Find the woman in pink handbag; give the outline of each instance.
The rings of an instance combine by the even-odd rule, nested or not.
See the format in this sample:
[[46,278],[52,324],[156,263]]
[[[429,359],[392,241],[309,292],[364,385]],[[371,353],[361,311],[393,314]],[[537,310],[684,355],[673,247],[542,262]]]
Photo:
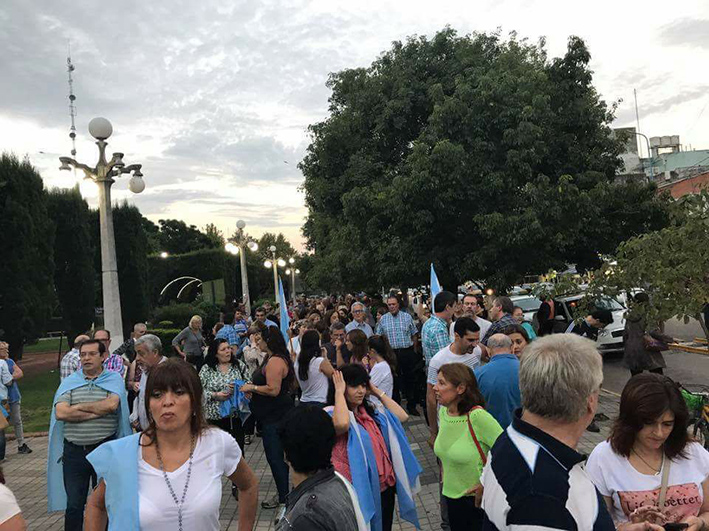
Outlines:
[[502,431],[500,425],[484,408],[484,399],[478,388],[474,373],[469,367],[461,363],[444,364],[439,370],[437,381],[433,388],[440,406],[438,419],[439,429],[434,446],[434,452],[442,464],[443,494],[447,502],[449,523],[451,531],[467,531],[482,529],[483,513],[479,506],[481,493],[480,476],[487,459],[488,452]]

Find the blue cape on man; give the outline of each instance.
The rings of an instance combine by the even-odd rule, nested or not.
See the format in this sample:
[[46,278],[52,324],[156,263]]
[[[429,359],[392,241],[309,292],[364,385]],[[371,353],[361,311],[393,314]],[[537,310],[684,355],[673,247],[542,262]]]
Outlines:
[[55,394],[52,407],[49,436],[47,467],[47,483],[48,511],[66,510],[67,499],[63,479],[63,467],[61,461],[63,453],[64,433],[64,421],[56,420],[55,409],[58,398],[65,393],[88,384],[93,384],[108,392],[116,394],[121,398],[118,410],[118,427],[116,437],[120,438],[132,434],[129,419],[129,414],[125,384],[121,376],[117,373],[105,370],[94,380],[87,380],[80,369],[63,380]]

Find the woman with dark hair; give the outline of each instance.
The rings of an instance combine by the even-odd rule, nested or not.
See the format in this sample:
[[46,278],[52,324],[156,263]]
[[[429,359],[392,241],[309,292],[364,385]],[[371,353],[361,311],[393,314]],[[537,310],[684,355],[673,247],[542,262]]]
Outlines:
[[368,360],[366,360],[368,353],[368,340],[366,335],[362,330],[356,329],[352,329],[346,336],[345,344],[348,350],[351,354],[349,361],[351,363],[365,364]]
[[[371,384],[394,399],[394,378],[393,376],[396,372],[396,358],[394,353],[390,346],[386,336],[380,335],[372,335],[368,341],[368,367]],[[377,407],[383,407],[380,400],[370,393],[369,400]]]
[[240,380],[248,384],[251,380],[246,364],[234,356],[233,351],[227,339],[222,338],[212,340],[205,360],[205,364],[201,369],[199,375],[204,394],[204,401],[203,405],[205,416],[209,424],[213,425],[231,434],[237,442],[243,454],[245,441],[245,435],[241,419],[237,416],[222,417],[220,410],[221,403],[230,399],[234,392],[234,382]]
[[296,377],[302,393],[299,404],[303,406],[308,405],[313,405],[323,408],[326,404],[328,389],[328,383],[334,372],[333,368],[323,349],[320,345],[320,336],[316,330],[308,330],[302,335],[300,352],[294,366]]
[[[398,496],[401,517],[419,527],[414,497],[420,486],[418,478],[422,470],[413,454],[401,423],[408,419],[408,414],[390,397],[372,384],[366,369],[361,364],[347,364],[333,374],[333,384],[328,395],[330,405],[326,410],[332,417],[337,436],[332,455],[332,462],[336,471],[348,479],[353,485],[366,522],[375,530],[391,531],[396,494]],[[377,412],[365,399],[368,392],[379,399],[385,408]]]
[[525,348],[530,342],[530,338],[525,328],[520,325],[512,325],[503,329],[502,333],[510,338],[512,342],[511,353],[520,358]]
[[662,374],[666,364],[661,351],[668,348],[666,344],[674,342],[673,338],[663,334],[657,329],[649,330],[643,311],[644,307],[649,304],[649,296],[643,292],[638,292],[633,298],[632,306],[626,317],[625,327],[623,335],[624,341],[624,361],[633,376],[646,370],[653,373]]
[[[709,522],[709,453],[698,443],[691,440],[687,433],[688,409],[678,388],[671,379],[658,374],[644,373],[631,378],[623,390],[620,400],[619,415],[613,426],[609,439],[595,447],[588,460],[586,470],[603,497],[619,530],[632,523],[647,522],[661,526],[670,522],[683,522],[689,524],[688,531],[707,530]],[[664,501],[660,504],[660,499],[664,494]]]
[[294,407],[292,394],[295,380],[295,371],[282,334],[277,327],[272,326],[263,330],[257,338],[259,350],[267,353],[263,365],[252,374],[252,383],[243,385],[240,391],[252,394],[251,403],[251,412],[260,426],[265,454],[277,488],[277,493],[271,498],[262,502],[261,506],[265,509],[279,508],[275,519],[279,521],[285,509],[285,503],[289,488],[289,476],[288,467],[284,460],[283,451],[278,434],[278,422]]
[[341,321],[339,313],[335,310],[329,310],[325,315],[323,320],[328,327],[334,323],[336,322],[340,322]]
[[437,382],[433,388],[439,405],[438,422],[439,427],[434,446],[434,452],[441,462],[443,483],[442,494],[446,501],[448,509],[448,521],[451,531],[466,531],[482,529],[484,511],[479,506],[482,493],[480,478],[490,449],[502,432],[502,428],[492,415],[484,410],[485,402],[483,396],[478,387],[473,370],[463,363],[450,363],[442,365],[438,372]]
[[136,531],[143,529],[184,531],[194,529],[216,531],[220,529],[219,512],[222,491],[221,478],[226,475],[241,491],[239,506],[239,530],[252,530],[255,521],[258,486],[256,478],[242,456],[239,446],[231,435],[206,423],[202,407],[202,386],[195,369],[181,359],[170,359],[150,370],[146,385],[146,406],[150,426],[141,433],[104,443],[86,457],[101,480],[89,498],[86,510],[85,529],[91,531],[122,531]]

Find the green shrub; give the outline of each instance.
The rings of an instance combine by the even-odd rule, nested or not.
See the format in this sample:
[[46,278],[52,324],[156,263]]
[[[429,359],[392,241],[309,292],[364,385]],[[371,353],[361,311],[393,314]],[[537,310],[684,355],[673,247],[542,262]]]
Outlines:
[[174,327],[174,323],[173,322],[168,320],[163,320],[165,321],[160,321],[158,324],[159,327],[164,329],[168,328],[172,328]]
[[175,336],[180,333],[181,329],[157,328],[159,329],[148,330],[147,333],[156,335],[160,339],[162,344],[163,354],[167,356],[172,356],[175,352],[172,346],[172,341]]
[[189,325],[189,321],[193,315],[200,314],[204,320],[204,317],[193,304],[187,303],[176,303],[174,302],[168,305],[155,308],[153,315],[153,322],[159,323],[161,327],[165,328],[162,323],[167,321],[171,323],[171,327],[178,327],[181,329]]

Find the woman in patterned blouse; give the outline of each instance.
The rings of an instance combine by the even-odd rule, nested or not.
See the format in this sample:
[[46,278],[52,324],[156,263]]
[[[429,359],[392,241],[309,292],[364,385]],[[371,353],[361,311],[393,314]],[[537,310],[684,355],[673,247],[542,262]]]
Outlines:
[[228,400],[234,392],[234,380],[242,380],[246,383],[251,381],[246,365],[235,357],[231,347],[226,339],[221,338],[213,341],[210,346],[205,360],[205,364],[201,369],[199,374],[203,389],[205,417],[209,423],[229,433],[237,440],[243,454],[244,450],[245,436],[243,426],[238,416],[222,417],[220,411],[221,402]]

